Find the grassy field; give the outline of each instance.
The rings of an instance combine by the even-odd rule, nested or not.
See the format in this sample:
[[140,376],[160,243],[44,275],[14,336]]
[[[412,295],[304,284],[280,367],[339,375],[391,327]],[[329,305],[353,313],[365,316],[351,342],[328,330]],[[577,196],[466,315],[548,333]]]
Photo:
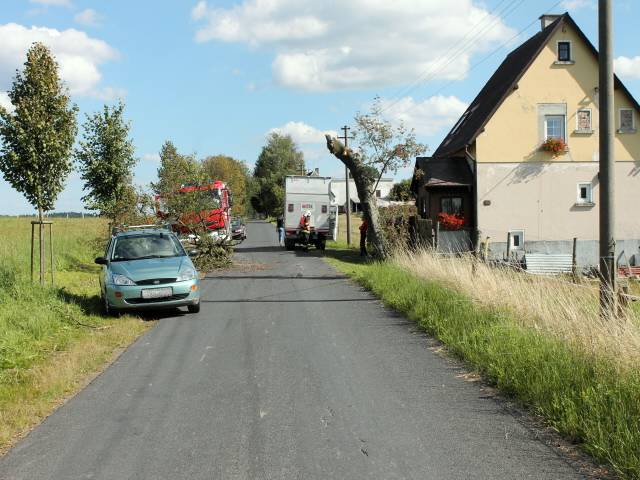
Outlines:
[[43,288],[29,281],[30,219],[0,218],[0,333],[0,451],[5,450],[14,439],[30,429],[66,398],[79,390],[91,376],[100,371],[119,349],[127,345],[151,325],[129,315],[114,320],[100,316],[98,269],[92,260],[104,249],[104,242],[97,238],[106,234],[106,224],[98,219],[56,219],[54,225],[54,250],[56,262],[56,285]]
[[327,250],[328,260],[378,296],[389,306],[405,314],[443,342],[450,353],[460,358],[503,392],[545,419],[548,424],[600,461],[608,464],[623,478],[640,479],[640,357],[638,353],[638,330],[636,320],[631,317],[605,323],[592,315],[597,306],[595,293],[588,289],[577,295],[575,291],[581,287],[558,285],[556,280],[523,277],[518,286],[513,284],[512,272],[482,271],[482,265],[473,271],[470,264],[456,265],[447,264],[450,260],[404,255],[385,263],[362,263],[355,251],[333,244],[334,250]]

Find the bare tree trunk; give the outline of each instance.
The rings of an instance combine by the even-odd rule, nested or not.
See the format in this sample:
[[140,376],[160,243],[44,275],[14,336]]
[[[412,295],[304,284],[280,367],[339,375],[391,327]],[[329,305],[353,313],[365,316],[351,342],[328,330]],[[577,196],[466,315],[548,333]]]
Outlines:
[[386,259],[388,254],[386,242],[383,231],[380,225],[379,216],[376,197],[372,191],[372,187],[375,179],[370,178],[369,172],[359,156],[350,149],[345,149],[344,145],[338,140],[329,135],[325,135],[327,143],[328,150],[342,162],[349,170],[356,186],[365,219],[369,224],[367,236],[373,248],[373,253],[376,258]]
[[39,222],[39,245],[40,267],[40,284],[44,286],[45,272],[45,236],[43,220],[43,212],[41,207],[38,207]]

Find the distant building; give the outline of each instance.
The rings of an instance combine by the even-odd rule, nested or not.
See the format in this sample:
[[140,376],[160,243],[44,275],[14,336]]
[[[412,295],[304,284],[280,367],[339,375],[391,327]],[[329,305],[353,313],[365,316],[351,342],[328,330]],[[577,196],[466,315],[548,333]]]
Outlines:
[[[344,178],[332,178],[331,191],[335,197],[335,201],[338,206],[339,213],[344,213],[346,204],[346,187]],[[378,206],[389,206],[389,196],[394,183],[393,178],[382,178],[378,184],[376,191],[376,197],[378,202]],[[352,212],[357,212],[361,211],[360,201],[358,195],[354,181],[350,179],[349,187],[350,201],[350,207]]]

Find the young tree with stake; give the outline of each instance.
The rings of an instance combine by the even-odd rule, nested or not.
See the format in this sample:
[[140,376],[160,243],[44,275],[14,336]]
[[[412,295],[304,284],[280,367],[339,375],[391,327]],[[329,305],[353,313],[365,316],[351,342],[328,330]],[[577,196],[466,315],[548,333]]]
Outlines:
[[413,159],[426,151],[426,146],[416,141],[414,129],[408,130],[402,122],[396,127],[383,118],[380,98],[376,97],[369,113],[365,114],[358,113],[355,117],[355,140],[358,145],[357,151],[347,148],[336,138],[326,135],[327,147],[330,152],[345,164],[354,180],[364,215],[368,225],[368,236],[376,257],[383,259],[389,255],[383,231],[380,226],[377,202],[375,193],[379,183],[385,173],[396,172],[399,168],[407,166]]
[[0,166],[4,179],[25,196],[29,203],[38,210],[40,259],[40,283],[44,284],[44,226],[42,222],[44,213],[53,209],[57,197],[64,187],[65,181],[72,168],[71,152],[77,129],[76,124],[77,107],[70,102],[68,91],[59,77],[58,65],[48,48],[41,43],[34,43],[29,50],[23,71],[18,70],[8,95],[15,110],[11,113],[0,105]]

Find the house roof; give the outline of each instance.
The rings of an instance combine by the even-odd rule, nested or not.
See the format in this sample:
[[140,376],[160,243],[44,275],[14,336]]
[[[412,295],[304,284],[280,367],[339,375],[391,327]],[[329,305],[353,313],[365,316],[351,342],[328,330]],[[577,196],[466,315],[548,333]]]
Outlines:
[[[517,88],[517,83],[528,69],[546,45],[550,37],[563,25],[568,25],[573,28],[597,58],[598,52],[595,47],[589,40],[568,13],[565,13],[544,29],[526,41],[510,53],[505,59],[457,122],[434,153],[434,157],[443,157],[454,154],[468,146],[474,141],[499,107],[511,92]],[[615,88],[624,92],[631,100],[635,108],[640,112],[640,105],[622,83],[615,75]]]
[[471,186],[473,182],[472,174],[466,159],[461,157],[440,158],[432,157],[418,157],[416,160],[416,168],[421,170],[423,174],[420,178],[414,174],[411,187],[414,192],[418,189],[417,180],[422,185],[428,188],[435,187],[462,187]]

